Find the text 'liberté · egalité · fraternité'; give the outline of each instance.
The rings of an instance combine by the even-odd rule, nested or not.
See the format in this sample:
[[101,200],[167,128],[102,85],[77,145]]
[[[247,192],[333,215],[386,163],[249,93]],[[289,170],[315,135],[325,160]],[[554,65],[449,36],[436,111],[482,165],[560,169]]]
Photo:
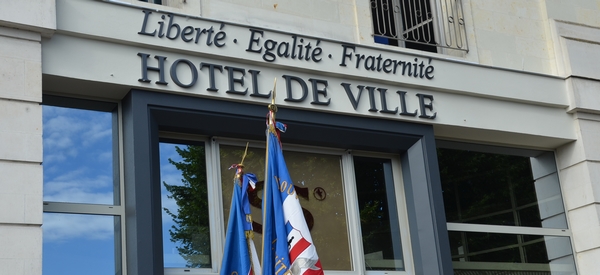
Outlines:
[[[325,42],[320,39],[300,36],[295,34],[281,35],[254,28],[247,28],[248,34],[239,41],[237,37],[228,37],[226,30],[229,25],[202,20],[184,20],[182,16],[166,13],[155,13],[144,9],[142,23],[138,35],[199,45],[200,53],[205,49],[226,49],[230,51],[237,47],[248,55],[259,55],[264,62],[277,64],[281,62],[302,62],[299,67],[306,66],[307,62],[319,65],[325,62],[335,62],[340,67],[351,68],[367,73],[396,75],[402,78],[433,80],[435,68],[432,64],[432,59],[424,60],[416,57],[409,61],[393,58],[394,54],[375,54],[355,45],[344,43],[338,43],[340,51],[336,56],[341,58],[336,62],[333,54],[328,53],[321,47]],[[219,89],[216,79],[217,75],[224,74],[228,83],[226,93],[233,95],[261,98],[271,98],[271,92],[265,92],[259,88],[260,70],[244,68],[180,58],[172,61],[165,56],[139,52],[141,63],[141,77],[138,82],[151,83],[149,72],[158,73],[154,84],[168,86],[167,75],[175,85],[184,88],[195,88],[200,78],[205,79],[206,92],[217,93]],[[434,119],[437,114],[433,109],[433,95],[416,93],[413,101],[418,107],[409,112],[410,100],[407,91],[388,92],[387,88],[370,85],[355,85],[343,81],[336,90],[343,91],[354,110],[358,110],[364,96],[368,102],[369,111],[430,119]],[[281,76],[285,82],[286,90],[285,101],[291,103],[302,103],[308,100],[313,106],[329,106],[331,102],[330,91],[335,88],[330,86],[328,80],[316,77],[302,78],[285,71]],[[185,81],[177,73],[181,70],[186,70]],[[232,42],[236,47],[227,48]],[[193,25],[188,22],[198,23]]]

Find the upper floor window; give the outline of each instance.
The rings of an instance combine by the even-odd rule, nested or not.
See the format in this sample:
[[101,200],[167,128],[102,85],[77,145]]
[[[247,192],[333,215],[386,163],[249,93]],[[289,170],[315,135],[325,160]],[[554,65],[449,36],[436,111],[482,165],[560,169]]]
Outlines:
[[431,52],[438,52],[438,48],[447,48],[468,51],[461,0],[370,0],[373,28],[373,34],[375,43],[397,46]]

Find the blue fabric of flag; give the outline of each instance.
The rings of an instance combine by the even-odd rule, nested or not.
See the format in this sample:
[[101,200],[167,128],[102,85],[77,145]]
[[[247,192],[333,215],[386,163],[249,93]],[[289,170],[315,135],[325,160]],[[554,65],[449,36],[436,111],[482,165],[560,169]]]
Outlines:
[[[268,131],[267,171],[266,175],[268,183],[263,195],[265,200],[264,207],[263,245],[266,247],[263,250],[263,275],[282,275],[290,272],[290,257],[288,249],[286,222],[283,211],[283,202],[288,195],[288,191],[293,191],[293,185],[290,177],[283,157],[281,145],[277,135],[273,129]],[[279,189],[285,187],[284,193]],[[271,249],[266,249],[269,244]],[[282,185],[285,181],[285,186]]]
[[256,177],[252,174],[244,174],[241,187],[237,181],[234,186],[226,238],[225,248],[221,268],[220,275],[229,275],[233,274],[246,275],[250,274],[251,268],[250,254],[246,237],[246,230],[252,230],[251,222],[246,219],[246,214],[250,214],[250,208],[247,196],[247,182],[253,178],[256,182]]

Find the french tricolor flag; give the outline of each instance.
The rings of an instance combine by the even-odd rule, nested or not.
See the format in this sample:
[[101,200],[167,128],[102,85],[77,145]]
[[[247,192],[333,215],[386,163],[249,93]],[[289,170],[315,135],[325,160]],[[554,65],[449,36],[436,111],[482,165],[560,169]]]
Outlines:
[[281,145],[279,138],[279,133],[285,131],[285,125],[271,121],[269,125],[267,143],[267,156],[265,186],[263,197],[263,213],[264,217],[263,234],[263,275],[324,275],[323,270],[302,211],[301,206],[283,156]]

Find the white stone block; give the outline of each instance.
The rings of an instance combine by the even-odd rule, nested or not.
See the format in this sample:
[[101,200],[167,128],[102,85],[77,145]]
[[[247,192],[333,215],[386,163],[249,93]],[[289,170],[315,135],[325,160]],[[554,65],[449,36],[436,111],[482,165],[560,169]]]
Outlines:
[[595,79],[600,79],[600,72],[598,69],[598,64],[597,60],[600,60],[600,45],[596,44],[596,42],[591,43],[577,40],[565,39],[564,42],[567,52],[571,70],[570,74],[583,77]]
[[[19,274],[17,275],[25,274],[25,266],[24,262],[26,262],[22,259],[2,258],[0,258],[0,275],[10,275]],[[36,273],[38,274],[42,274],[40,269],[40,273]]]
[[598,142],[598,138],[600,135],[600,122],[596,121],[587,120],[579,119],[578,121],[581,138],[585,152],[586,160],[600,161],[600,142]]
[[240,5],[252,7],[258,7],[260,6],[262,1],[260,0],[225,0],[222,2],[227,2]]
[[42,107],[37,103],[28,103],[16,101],[4,100],[0,100],[0,115],[3,119],[0,120],[0,160],[14,160],[38,162],[42,162]]
[[600,163],[594,162],[583,162],[563,170],[562,169],[561,178],[561,182],[566,209],[573,209],[595,203],[600,203],[600,185],[598,184],[600,181]]
[[565,204],[565,208],[569,210],[593,203],[594,201],[593,189],[590,181],[589,168],[586,162],[577,164],[565,169],[561,170],[561,176],[560,176]]
[[25,204],[24,206],[25,196],[22,194],[14,194],[0,193],[0,223],[11,224],[23,224],[25,220]]
[[0,259],[8,260],[15,259],[27,261],[29,259],[41,261],[42,255],[42,230],[40,226],[27,226],[5,225],[0,225],[0,250]]
[[600,143],[598,142],[598,136],[600,136],[600,122],[595,120],[583,119],[577,119],[577,141],[572,142],[557,149],[558,165],[559,169],[573,165],[587,160],[596,161],[600,161]]
[[0,199],[0,223],[42,224],[43,200],[43,178],[42,176],[43,170],[41,165],[37,163],[29,163],[6,161],[0,161],[0,174],[3,178],[0,182],[0,197],[5,199]]
[[24,197],[24,224],[42,225],[43,216],[43,194],[25,194]]
[[[486,10],[477,9],[473,9],[473,22],[476,28],[479,29],[489,31],[495,31],[495,16],[494,12]],[[479,1],[475,1],[473,2],[477,2]]]
[[42,163],[42,138],[41,134],[31,134],[15,132],[4,132],[0,131],[0,160],[12,160],[34,162]]
[[2,179],[0,182],[0,193],[38,194],[42,194],[43,168],[39,163],[26,163],[7,161],[0,161],[0,175],[2,175]]
[[508,5],[504,5],[499,3],[497,3],[497,1],[484,0],[480,0],[478,1],[471,1],[473,11],[474,10],[483,10],[501,12],[505,13],[509,12]]
[[39,41],[34,41],[2,36],[0,36],[0,57],[8,57],[18,59],[34,61],[41,62],[41,45]]
[[552,50],[551,45],[546,42],[547,41],[528,38],[520,37],[516,37],[516,43],[517,53],[518,53],[524,56],[530,56],[540,58],[544,58],[546,59],[551,57],[554,53]]
[[579,271],[578,275],[595,275],[599,273],[600,267],[600,249],[594,249],[586,251],[577,253],[576,257]]
[[278,0],[276,1],[263,1],[263,7],[269,10],[273,10],[302,17],[306,17],[310,11],[310,4],[305,1],[285,0]]
[[370,8],[370,2],[368,1],[358,0],[354,0],[356,1],[347,1],[350,3],[354,3],[355,6],[358,7]]
[[511,2],[507,5],[510,13],[522,18],[534,19],[537,20],[545,18],[545,14],[542,10],[542,6],[541,1],[527,1],[517,0]]
[[546,1],[546,8],[549,18],[556,19],[573,22],[577,22],[577,18],[576,14],[575,5],[573,5],[572,1],[554,0]]
[[[339,5],[335,2],[327,0],[320,0],[316,2],[311,0],[310,4],[310,9],[311,7],[310,17],[317,20],[336,23],[340,23],[340,16],[345,16],[340,14]],[[301,0],[296,2],[302,2]]]
[[0,258],[0,275],[38,275],[42,274],[42,261],[39,259],[4,259]]
[[41,61],[24,61],[24,74],[26,78],[24,90],[22,91],[22,95],[23,99],[29,99],[36,102],[42,102],[42,66]]
[[594,26],[600,26],[600,11],[598,10],[598,6],[594,6],[596,7],[588,8],[578,8],[576,11],[577,22],[585,25]]
[[338,5],[339,9],[339,13],[340,23],[347,26],[357,26],[356,15],[356,9],[354,5],[350,5],[345,3],[339,3]]
[[568,212],[570,222],[572,223],[571,228],[575,230],[583,229],[588,228],[600,227],[600,204],[592,204],[576,209],[572,210]]
[[579,252],[594,249],[600,248],[600,229],[598,209],[599,209],[598,205],[590,205],[569,212],[569,218],[571,221],[571,225],[575,251]]
[[546,58],[540,58],[532,56],[523,56],[522,63],[522,70],[532,72],[551,74],[554,72],[554,67],[552,63]]
[[[0,36],[0,94],[0,98],[14,99],[28,101],[41,102],[42,96],[42,85],[41,47],[39,42],[26,41],[8,38]],[[3,43],[11,43],[16,45],[16,47],[23,47],[23,51],[28,55],[26,58],[16,51],[18,49],[12,49],[10,45],[1,45]],[[35,44],[32,50],[29,44]],[[36,61],[35,56],[39,57]]]
[[477,44],[478,48],[491,50],[495,53],[507,53],[518,54],[516,46],[516,37],[510,35],[498,33],[493,31],[478,29],[476,29]]
[[6,3],[4,0],[2,9],[0,9],[0,17],[3,21],[12,22],[23,26],[19,28],[31,28],[52,29],[56,29],[56,5],[55,0],[33,0],[23,1],[13,0]]
[[[581,136],[577,131],[577,140],[569,143],[560,147],[556,149],[557,157],[557,166],[559,170],[561,170],[581,162],[585,160],[585,151],[583,147],[583,143],[580,137]],[[578,125],[576,125],[576,129],[579,129]]]
[[498,54],[495,54],[496,52],[492,51],[494,58],[494,65],[500,67],[518,70],[522,70],[523,69],[524,61],[524,56],[520,55],[521,54],[516,54],[497,52]]
[[42,134],[42,106],[38,103],[30,103],[17,101],[5,100],[0,100],[0,117],[3,117],[0,121],[0,131],[4,132],[7,131],[11,131],[32,134]]
[[595,112],[600,111],[600,100],[598,96],[598,92],[600,89],[600,81],[578,78],[567,78],[567,84],[569,88],[571,103],[570,109],[576,109]]
[[37,275],[42,274],[42,260],[35,258],[31,258],[33,259],[25,259],[24,262],[24,268],[23,275]]
[[[0,57],[0,88],[1,86],[0,95],[4,98],[12,98],[11,94],[16,94],[20,91],[24,90],[25,76],[24,70],[25,64],[23,59],[12,58],[4,56]],[[41,95],[41,89],[40,92]]]

